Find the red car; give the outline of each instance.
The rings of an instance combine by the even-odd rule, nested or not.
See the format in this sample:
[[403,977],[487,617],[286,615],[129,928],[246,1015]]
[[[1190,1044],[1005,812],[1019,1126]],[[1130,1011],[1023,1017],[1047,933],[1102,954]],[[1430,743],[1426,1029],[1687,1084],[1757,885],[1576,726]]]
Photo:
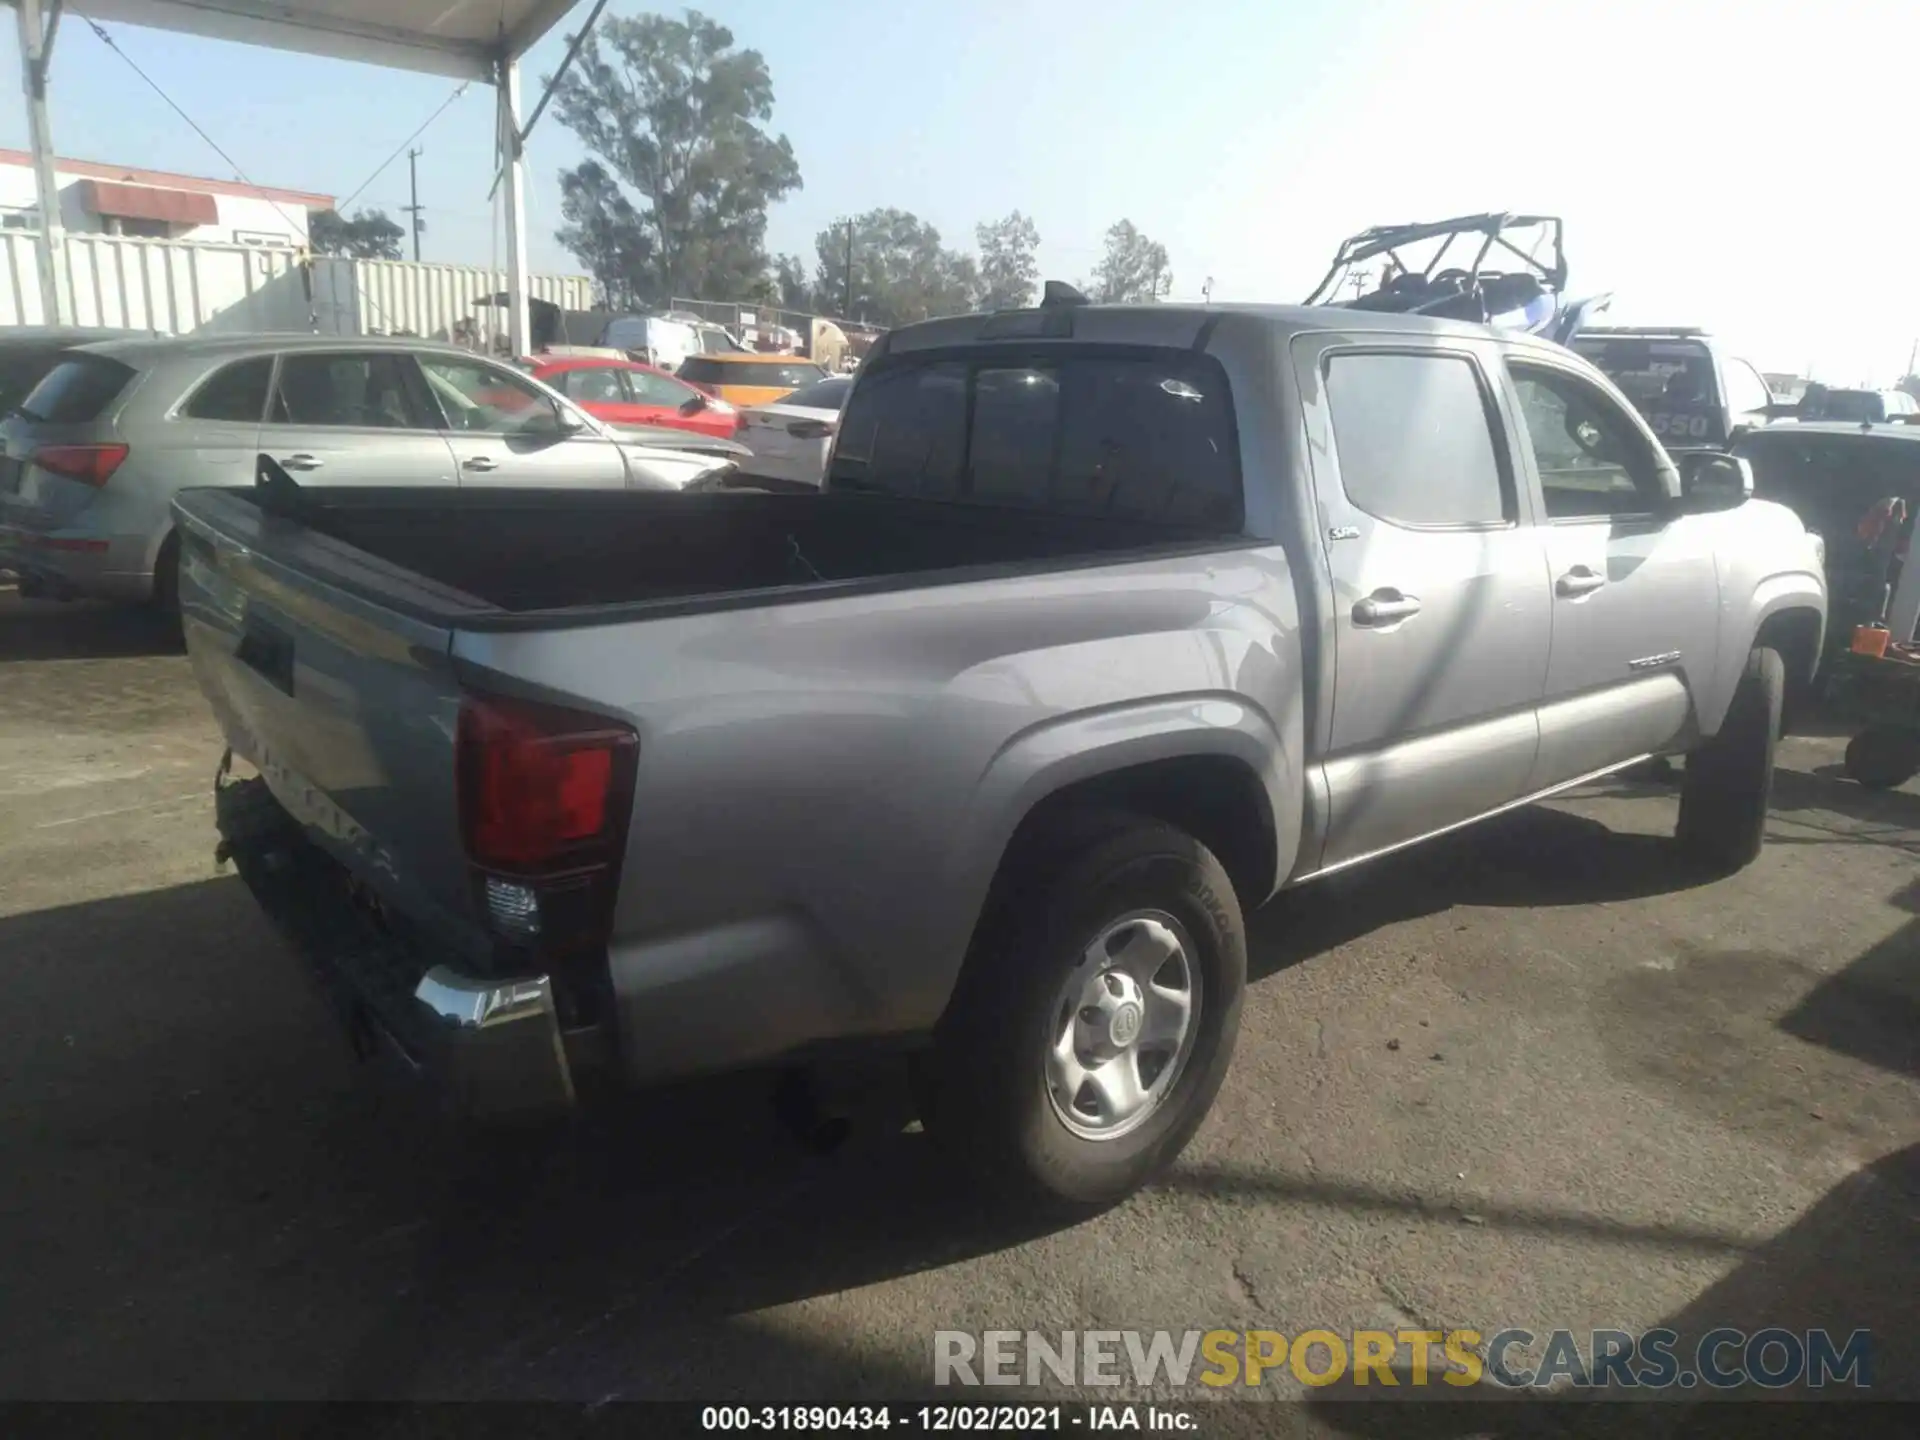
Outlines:
[[741,422],[736,408],[659,369],[638,362],[594,357],[536,359],[532,365],[532,375],[559,391],[595,417],[615,426],[658,425],[725,439],[733,438]]

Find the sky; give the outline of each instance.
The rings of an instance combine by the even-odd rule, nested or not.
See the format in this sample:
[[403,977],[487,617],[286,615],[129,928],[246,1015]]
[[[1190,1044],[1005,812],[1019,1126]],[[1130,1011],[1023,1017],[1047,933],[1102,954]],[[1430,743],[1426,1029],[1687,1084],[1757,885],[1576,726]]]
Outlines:
[[[1612,323],[1696,324],[1715,330],[1764,369],[1808,373],[1831,384],[1892,383],[1920,337],[1920,152],[1912,0],[1833,0],[1808,8],[1693,0],[1184,0],[833,0],[804,6],[772,0],[708,0],[701,8],[766,57],[777,97],[770,128],[792,140],[805,185],[770,213],[769,249],[814,257],[814,236],[839,216],[891,205],[933,222],[948,245],[971,247],[973,226],[1018,208],[1038,224],[1042,275],[1073,281],[1091,273],[1108,226],[1125,217],[1168,247],[1177,297],[1282,302],[1306,297],[1343,237],[1369,225],[1499,209],[1563,215],[1573,293],[1613,292]],[[114,24],[115,40],[258,184],[329,193],[396,214],[409,197],[404,157],[372,174],[455,89],[442,79]],[[70,12],[56,47],[50,96],[54,147],[62,156],[231,178],[229,167]],[[487,193],[492,176],[491,88],[476,83],[419,140],[426,260],[495,264],[505,248]],[[529,140],[527,200],[534,270],[580,270],[559,244],[559,171],[585,157],[580,144],[549,114]],[[565,22],[522,63],[528,108],[564,51]],[[0,103],[0,145],[26,148],[24,103]],[[13,26],[4,26],[5,65],[19,74]],[[609,15],[657,8],[613,0]]]

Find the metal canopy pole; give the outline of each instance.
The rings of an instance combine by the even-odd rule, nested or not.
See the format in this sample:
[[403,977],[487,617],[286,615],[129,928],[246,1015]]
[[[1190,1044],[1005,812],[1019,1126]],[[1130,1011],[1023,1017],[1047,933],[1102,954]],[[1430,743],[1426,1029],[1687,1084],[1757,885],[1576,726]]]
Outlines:
[[529,333],[528,279],[525,240],[524,144],[519,121],[519,70],[516,58],[504,57],[497,64],[498,133],[506,179],[505,209],[506,215],[509,312],[509,340],[512,358],[520,358],[530,354]]
[[40,222],[35,247],[44,324],[63,325],[72,323],[71,305],[59,278],[64,266],[64,238],[46,98],[48,71],[63,0],[51,0],[43,14],[42,0],[15,0],[28,114],[30,142]]

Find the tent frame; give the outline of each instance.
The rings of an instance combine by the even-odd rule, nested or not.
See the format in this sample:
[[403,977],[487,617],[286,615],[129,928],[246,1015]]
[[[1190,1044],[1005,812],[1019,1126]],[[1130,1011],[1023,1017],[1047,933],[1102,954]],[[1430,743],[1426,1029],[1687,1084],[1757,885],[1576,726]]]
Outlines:
[[[521,123],[520,58],[574,8],[578,0],[535,0],[489,43],[434,34],[427,26],[445,13],[443,0],[428,7],[396,0],[387,13],[397,18],[376,23],[352,19],[296,0],[82,0],[86,16],[323,56],[490,83],[496,94],[495,129],[506,223],[510,342],[516,355],[527,354],[528,324],[524,149],[528,134],[580,47],[576,40],[526,126]],[[51,62],[65,0],[8,0],[15,6],[40,223],[36,241],[36,265],[45,321],[52,326],[73,324],[73,308],[66,284],[65,247],[47,102]],[[607,0],[597,0],[580,34],[591,31]],[[419,24],[407,25],[409,13],[418,14]]]

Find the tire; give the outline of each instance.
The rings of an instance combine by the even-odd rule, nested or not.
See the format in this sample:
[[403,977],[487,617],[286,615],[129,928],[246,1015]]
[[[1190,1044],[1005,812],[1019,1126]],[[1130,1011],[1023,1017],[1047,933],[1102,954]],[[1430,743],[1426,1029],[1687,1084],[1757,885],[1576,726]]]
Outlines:
[[[1008,861],[1009,873],[998,883],[951,1004],[915,1077],[927,1130],[994,1199],[1030,1211],[1067,1216],[1090,1213],[1122,1201],[1172,1162],[1203,1122],[1230,1064],[1245,986],[1246,944],[1243,918],[1230,879],[1217,859],[1193,837],[1160,822],[1125,814],[1079,815],[1044,831]],[[1077,1047],[1086,1036],[1133,1053],[1131,1072],[1119,1055],[1101,1060],[1108,1080],[1123,1074],[1144,1085],[1144,1101],[1128,1119],[1108,1110],[1093,1079],[1071,1095],[1060,1081],[1061,1055],[1100,1058]],[[1184,977],[1188,1019],[1177,1041],[1152,1032],[1173,1022]],[[1088,948],[1098,941],[1106,962],[1097,973]],[[1079,1003],[1095,987],[1101,1008]],[[1149,992],[1128,971],[1157,982]]]
[[1847,745],[1843,763],[1847,775],[1865,788],[1876,790],[1893,790],[1920,773],[1920,739],[1901,731],[1882,727],[1871,727],[1859,733]]
[[166,538],[156,557],[150,606],[151,612],[163,638],[170,643],[184,644],[184,636],[180,608],[179,585],[180,554],[178,533],[174,532]]
[[1782,712],[1786,670],[1780,654],[1771,648],[1759,645],[1752,649],[1719,732],[1688,756],[1681,788],[1677,840],[1685,850],[1720,873],[1733,873],[1757,859],[1762,847]]

